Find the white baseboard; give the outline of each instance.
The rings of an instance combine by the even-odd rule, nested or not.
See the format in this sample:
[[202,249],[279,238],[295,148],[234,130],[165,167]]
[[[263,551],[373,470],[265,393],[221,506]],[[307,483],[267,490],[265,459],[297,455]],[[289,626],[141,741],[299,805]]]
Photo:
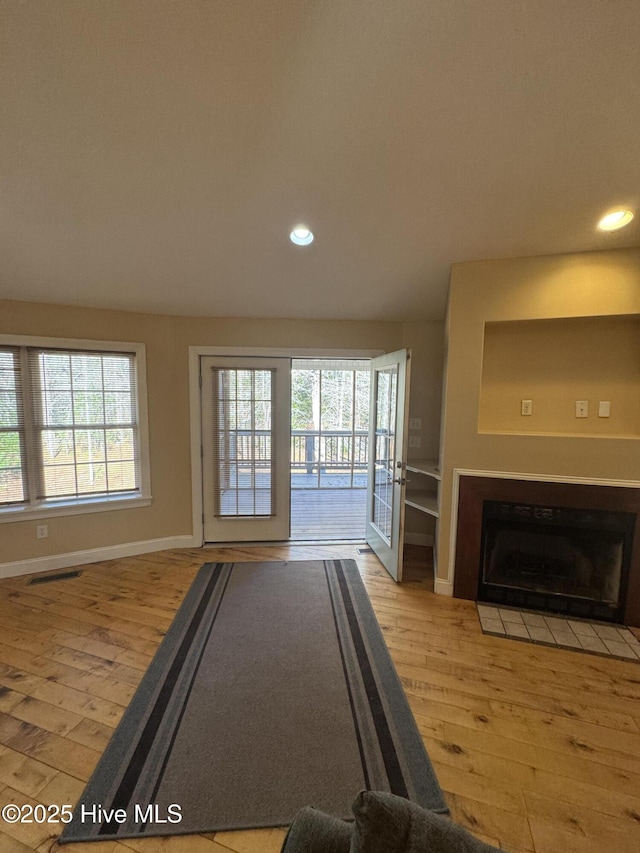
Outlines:
[[0,564],[0,578],[4,578],[49,571],[87,564],[137,555],[157,551],[179,548],[201,547],[201,542],[191,535],[176,536],[154,539],[97,548]]
[[404,539],[404,543],[406,544],[430,547],[434,547],[434,538],[433,534],[413,533],[405,532]]
[[436,578],[434,582],[434,592],[437,594],[453,597],[453,583],[447,580]]

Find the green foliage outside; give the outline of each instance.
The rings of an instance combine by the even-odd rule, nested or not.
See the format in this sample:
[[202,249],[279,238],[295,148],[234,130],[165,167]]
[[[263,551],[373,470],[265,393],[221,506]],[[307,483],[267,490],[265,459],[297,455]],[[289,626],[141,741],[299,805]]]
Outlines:
[[333,431],[364,431],[368,430],[369,408],[369,387],[370,375],[368,370],[310,370],[292,370],[292,430]]

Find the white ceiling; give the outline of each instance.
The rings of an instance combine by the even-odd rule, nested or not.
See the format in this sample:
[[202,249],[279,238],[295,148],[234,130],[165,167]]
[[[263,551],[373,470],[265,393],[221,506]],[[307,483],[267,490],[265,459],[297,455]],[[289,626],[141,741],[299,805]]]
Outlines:
[[[415,319],[442,316],[450,263],[467,260],[640,245],[640,214],[628,229],[608,235],[595,231],[596,218],[613,205],[640,207],[640,2],[633,0],[134,0],[0,0],[0,295],[5,298],[178,314],[310,318]],[[306,222],[317,235],[311,248],[297,248],[287,240],[290,228]]]

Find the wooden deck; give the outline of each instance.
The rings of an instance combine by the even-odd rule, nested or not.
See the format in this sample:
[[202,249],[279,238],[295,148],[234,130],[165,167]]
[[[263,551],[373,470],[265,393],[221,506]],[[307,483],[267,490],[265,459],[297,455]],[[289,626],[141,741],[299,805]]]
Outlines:
[[[393,659],[454,819],[491,844],[511,853],[638,853],[640,838],[640,668],[638,664],[482,635],[474,603],[432,594],[425,583],[394,584],[374,555],[358,555],[354,545],[175,550],[87,565],[79,578],[29,588],[24,577],[0,580],[0,805],[72,804],[76,802],[201,563],[213,560],[253,560],[351,557],[357,561]],[[72,845],[76,853],[279,853],[285,830],[269,829],[192,836]],[[47,853],[58,850],[56,824],[0,823],[1,853]]]
[[363,540],[365,535],[366,489],[333,488],[335,489],[291,489],[291,540],[323,541],[338,540]]

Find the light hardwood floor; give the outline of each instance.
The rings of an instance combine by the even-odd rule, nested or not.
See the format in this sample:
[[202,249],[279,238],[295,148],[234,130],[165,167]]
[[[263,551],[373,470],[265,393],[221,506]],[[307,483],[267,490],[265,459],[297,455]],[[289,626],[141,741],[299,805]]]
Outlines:
[[[640,848],[640,665],[482,635],[472,603],[432,595],[422,582],[395,585],[372,555],[358,555],[355,546],[289,546],[169,551],[86,566],[79,579],[30,587],[24,578],[0,580],[0,807],[7,803],[69,804],[76,801],[196,572],[204,561],[354,557],[357,561],[454,819],[491,843],[513,853],[637,853]],[[77,845],[61,848],[72,853],[230,853],[278,853],[284,834],[282,829]],[[0,823],[0,852],[56,851],[57,827]]]

